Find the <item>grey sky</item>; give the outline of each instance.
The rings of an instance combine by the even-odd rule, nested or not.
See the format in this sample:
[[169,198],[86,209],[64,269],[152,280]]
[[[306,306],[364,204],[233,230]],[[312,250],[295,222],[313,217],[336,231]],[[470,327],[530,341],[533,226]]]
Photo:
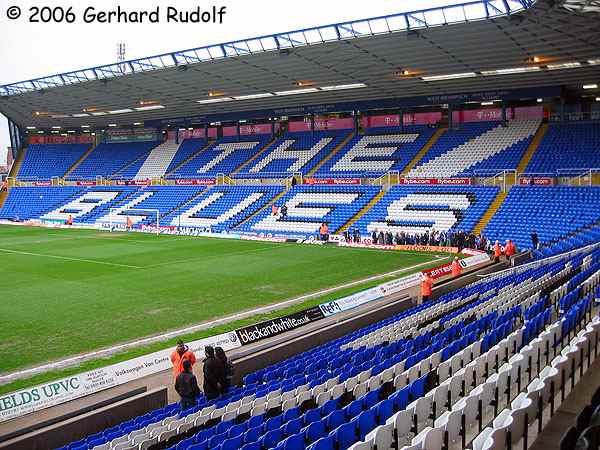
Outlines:
[[[406,0],[402,1],[372,0],[365,2],[342,0],[300,0],[296,2],[277,0],[224,0],[211,2],[204,0],[151,1],[145,0],[79,0],[75,3],[64,0],[48,0],[44,2],[25,0],[0,0],[0,85],[58,73],[115,62],[117,42],[126,42],[127,59],[135,58],[238,39],[343,21],[377,16],[456,3],[461,0]],[[150,10],[159,5],[163,8],[174,4],[181,10],[192,10],[198,5],[205,9],[213,4],[228,6],[224,24],[82,24],[81,16],[87,7],[93,7],[97,10],[112,10],[118,5],[127,10]],[[29,15],[28,8],[35,6],[66,7],[73,5],[79,20],[73,24],[57,24],[29,23],[25,17]],[[4,156],[6,149],[10,142],[5,118],[0,115],[0,161]],[[7,20],[6,11],[12,5],[18,5],[24,13],[19,20]]]

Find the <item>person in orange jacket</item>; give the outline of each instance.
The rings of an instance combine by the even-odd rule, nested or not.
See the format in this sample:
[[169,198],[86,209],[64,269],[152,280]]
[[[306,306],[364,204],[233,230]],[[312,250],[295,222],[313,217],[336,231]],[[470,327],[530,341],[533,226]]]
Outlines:
[[73,218],[71,214],[70,213],[67,219],[66,224],[66,225],[71,226],[73,225]]
[[498,263],[502,254],[502,248],[500,245],[498,240],[497,239],[493,247],[494,257],[494,262],[497,263]]
[[506,242],[505,250],[505,254],[508,261],[512,255],[513,256],[516,252],[516,248],[513,242],[509,239]]
[[184,344],[182,340],[179,340],[176,348],[172,353],[170,358],[173,366],[173,374],[176,379],[178,375],[184,371],[183,362],[189,360],[192,366],[195,364],[196,360],[194,353],[190,350],[188,346]]
[[320,239],[322,241],[327,241],[329,237],[329,231],[327,223],[323,222],[320,227],[319,229]]
[[452,271],[452,277],[454,278],[460,276],[462,271],[462,267],[460,264],[459,258],[457,257],[455,257],[451,267]]
[[432,278],[430,274],[425,272],[423,275],[421,283],[421,292],[422,302],[426,302],[430,300],[432,293],[433,278]]
[[131,230],[133,227],[133,223],[130,217],[128,215],[126,223],[127,230]]

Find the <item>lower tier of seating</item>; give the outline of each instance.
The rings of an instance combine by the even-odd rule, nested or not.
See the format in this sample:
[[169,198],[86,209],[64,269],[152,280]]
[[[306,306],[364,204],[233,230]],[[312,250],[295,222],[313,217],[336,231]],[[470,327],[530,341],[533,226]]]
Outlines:
[[[394,186],[385,191],[379,186],[349,185],[298,185],[286,190],[282,185],[259,185],[183,186],[169,185],[165,186],[22,187],[12,188],[0,213],[0,219],[13,220],[37,219],[64,223],[70,216],[76,224],[99,225],[127,223],[127,218],[135,226],[155,224],[157,215],[161,226],[195,228],[202,230],[237,232],[303,238],[316,236],[322,224],[327,223],[330,235],[348,223],[366,238],[376,231],[415,237],[432,232],[472,232],[497,196],[499,188],[484,186]],[[520,249],[532,248],[531,233],[537,231],[541,246],[539,256],[549,255],[597,239],[597,228],[600,224],[600,187],[516,187],[512,188],[501,207],[484,230],[488,242],[513,240]],[[273,213],[273,206],[277,206],[277,213]]]
[[[600,250],[598,245],[505,271],[444,295],[435,301],[420,305],[246,376],[243,385],[234,387],[223,397],[210,401],[200,395],[197,407],[183,411],[173,405],[134,419],[67,446],[64,450],[120,450],[158,446],[172,450],[228,450],[309,449],[313,450],[368,449],[440,450],[444,448],[464,448],[473,437],[473,450],[503,448],[508,440],[515,445],[539,417],[538,412],[568,388],[597,355],[600,336],[600,319],[592,316],[592,296],[597,293],[600,280]],[[503,444],[494,447],[488,441]]]

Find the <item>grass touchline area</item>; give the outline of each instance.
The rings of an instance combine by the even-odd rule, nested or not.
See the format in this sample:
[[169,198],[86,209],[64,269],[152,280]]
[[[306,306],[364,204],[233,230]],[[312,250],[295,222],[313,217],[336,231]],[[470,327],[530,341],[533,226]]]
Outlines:
[[[242,319],[193,333],[187,334],[163,341],[115,354],[107,358],[102,358],[86,361],[70,368],[50,371],[6,384],[0,386],[0,395],[5,394],[52,381],[72,375],[107,366],[140,356],[175,346],[178,338],[188,342],[216,335],[289,314],[339,298],[373,287],[397,277],[394,274],[380,279],[337,291],[334,297],[329,294],[311,299],[301,303],[269,313],[256,315],[250,318]],[[448,257],[443,259],[437,259],[431,262],[431,267],[448,261],[452,258]],[[402,276],[421,271],[422,267],[405,271]]]

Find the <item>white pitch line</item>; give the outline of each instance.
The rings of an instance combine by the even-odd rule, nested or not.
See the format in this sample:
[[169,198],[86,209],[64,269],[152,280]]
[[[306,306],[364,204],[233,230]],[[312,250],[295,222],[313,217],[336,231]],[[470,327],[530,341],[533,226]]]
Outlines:
[[80,262],[97,264],[117,267],[139,269],[143,269],[143,267],[131,265],[122,264],[100,261],[78,258],[61,256],[28,252],[0,248],[0,252],[30,256],[43,257],[57,259],[73,261]]
[[113,354],[133,348],[162,341],[175,337],[185,335],[256,315],[282,309],[287,306],[361,284],[406,272],[431,263],[444,257],[436,254],[433,259],[425,262],[393,271],[350,282],[273,304],[260,307],[196,325],[141,339],[69,358],[0,376],[0,386],[16,380],[25,378],[52,370],[65,368],[77,365],[89,360],[109,357]]

